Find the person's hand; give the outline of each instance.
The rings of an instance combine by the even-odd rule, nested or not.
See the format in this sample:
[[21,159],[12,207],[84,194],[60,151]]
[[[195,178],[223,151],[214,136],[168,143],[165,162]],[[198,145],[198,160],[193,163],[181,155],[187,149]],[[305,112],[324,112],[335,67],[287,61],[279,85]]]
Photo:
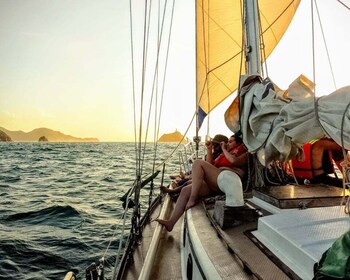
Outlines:
[[209,140],[205,142],[205,144],[208,150],[211,150],[213,145],[212,146],[212,142]]
[[226,144],[223,140],[221,143],[220,141],[220,145],[222,150],[226,150]]

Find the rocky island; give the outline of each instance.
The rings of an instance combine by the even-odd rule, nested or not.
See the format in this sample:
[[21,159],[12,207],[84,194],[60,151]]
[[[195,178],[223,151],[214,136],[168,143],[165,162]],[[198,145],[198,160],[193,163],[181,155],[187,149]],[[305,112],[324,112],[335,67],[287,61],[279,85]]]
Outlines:
[[6,133],[1,130],[0,131],[0,142],[12,142],[12,140]]
[[159,139],[158,141],[161,142],[178,142],[182,141],[182,143],[187,143],[187,141],[181,133],[176,130],[175,132],[167,134],[163,134]]
[[48,140],[45,136],[41,136],[38,141],[41,142],[48,142]]

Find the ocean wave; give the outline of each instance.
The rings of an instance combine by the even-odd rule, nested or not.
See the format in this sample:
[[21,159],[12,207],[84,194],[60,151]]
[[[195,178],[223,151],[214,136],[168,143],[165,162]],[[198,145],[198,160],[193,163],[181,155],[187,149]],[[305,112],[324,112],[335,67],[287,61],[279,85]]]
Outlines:
[[3,175],[1,176],[0,174],[0,180],[6,183],[14,183],[20,181],[22,179],[20,175],[13,176],[7,175]]
[[[0,199],[0,279],[63,279],[66,272],[70,270],[74,271],[79,279],[85,279],[85,269],[90,263],[99,259],[103,254],[114,233],[119,236],[123,222],[122,217],[123,210],[122,203],[119,199],[133,184],[135,176],[134,143],[50,143],[44,146],[37,143],[13,143],[0,143],[4,147],[0,159]],[[119,239],[112,241],[110,250],[106,256],[106,267],[113,267],[115,260],[115,253],[118,249]],[[141,190],[142,212],[148,203],[148,196],[144,195],[147,190]],[[164,156],[170,149],[169,145],[161,145]],[[171,165],[167,165],[167,170],[172,173]],[[160,175],[154,184],[159,185]],[[130,220],[125,223],[130,228]],[[152,169],[147,165],[147,171]]]
[[104,178],[103,177],[102,181],[107,182],[115,182],[114,178],[112,176],[108,176]]
[[43,224],[56,226],[66,228],[71,226],[67,222],[68,218],[70,222],[75,219],[81,219],[81,215],[75,208],[68,205],[62,206],[56,205],[54,206],[48,207],[40,210],[34,211],[25,212],[13,214],[6,216],[2,219],[5,221],[12,222],[19,222],[17,221],[25,222],[31,224]]
[[[50,252],[44,249],[42,250],[38,249],[35,243],[30,242],[26,242],[22,240],[2,240],[0,247],[0,252],[2,256],[0,260],[0,269],[3,279],[58,279],[62,278],[67,268],[71,266],[69,259],[64,257],[58,252]],[[11,255],[11,259],[7,257]],[[22,271],[26,271],[25,275]]]

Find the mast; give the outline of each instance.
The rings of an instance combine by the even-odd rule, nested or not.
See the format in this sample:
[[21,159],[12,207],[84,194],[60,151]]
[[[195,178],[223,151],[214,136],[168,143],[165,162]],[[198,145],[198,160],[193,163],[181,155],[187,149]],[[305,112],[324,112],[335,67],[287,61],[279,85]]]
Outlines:
[[244,0],[245,14],[245,23],[246,45],[246,62],[247,74],[257,74],[262,75],[261,61],[260,50],[259,27],[259,17],[258,4],[258,0]]
[[[195,150],[196,154],[196,158],[198,158],[199,148],[200,136],[198,135],[199,133],[199,104],[198,95],[196,92],[196,100],[195,104],[196,108],[195,107],[196,121],[196,134],[193,138],[193,139],[196,144]],[[197,27],[196,29],[197,23],[197,0],[194,0],[194,4],[195,6],[194,11],[195,17],[194,15],[195,21],[194,27],[195,29],[195,37],[194,35],[195,41],[195,54],[197,51],[197,32]],[[197,83],[198,78],[197,69],[197,55],[195,55],[195,86],[196,84],[195,90],[197,93],[198,81]]]

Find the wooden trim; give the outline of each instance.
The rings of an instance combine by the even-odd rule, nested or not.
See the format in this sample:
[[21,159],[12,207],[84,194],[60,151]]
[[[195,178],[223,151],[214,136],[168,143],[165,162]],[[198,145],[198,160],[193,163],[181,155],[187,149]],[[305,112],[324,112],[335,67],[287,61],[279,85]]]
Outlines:
[[[160,240],[163,227],[159,222],[156,226],[154,233],[152,237],[151,243],[145,259],[144,264],[141,271],[138,279],[141,280],[146,279],[150,279],[150,276],[152,271],[153,265],[157,251],[157,250]],[[159,216],[160,219],[164,219],[167,214],[169,207],[171,204],[171,199],[169,195],[167,194],[165,198],[165,200]]]

